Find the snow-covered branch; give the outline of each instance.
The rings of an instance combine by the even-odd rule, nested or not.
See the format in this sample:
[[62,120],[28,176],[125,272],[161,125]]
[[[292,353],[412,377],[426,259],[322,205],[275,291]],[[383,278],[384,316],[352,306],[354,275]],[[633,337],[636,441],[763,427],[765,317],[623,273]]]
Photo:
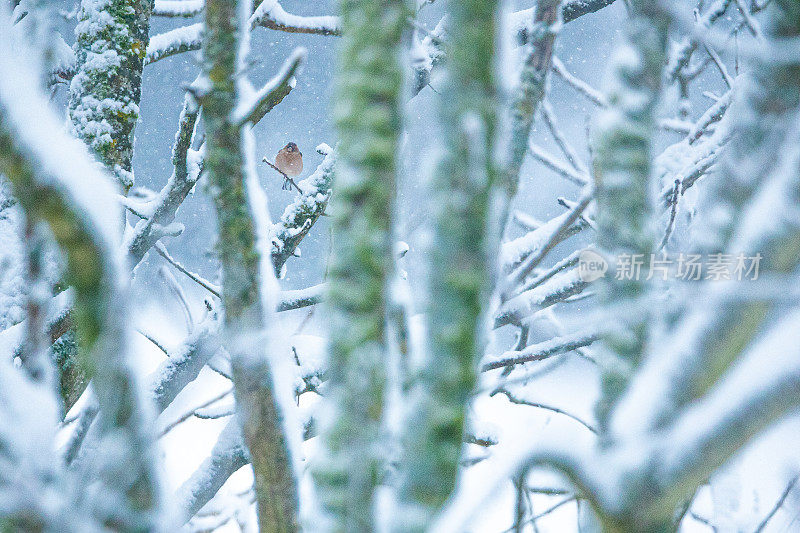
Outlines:
[[147,0],[98,2],[94,0],[82,0],[79,13],[75,47],[77,71],[70,84],[69,114],[73,133],[87,144],[109,171],[115,175],[126,193],[133,185],[132,165],[134,130],[139,114],[143,60],[148,44],[152,3]]
[[332,190],[334,165],[336,161],[336,152],[328,145],[323,143],[317,147],[316,151],[325,157],[313,174],[299,183],[301,192],[291,204],[286,207],[280,221],[272,228],[273,238],[272,260],[277,275],[281,273],[288,258],[296,254],[298,245],[309,232],[318,219],[324,215]]
[[587,331],[563,337],[555,337],[544,342],[530,345],[521,350],[506,352],[495,358],[488,358],[481,368],[483,372],[531,362],[543,360],[552,356],[568,352],[591,344],[600,338],[600,333],[596,331]]
[[239,423],[234,419],[230,419],[221,432],[209,456],[180,487],[175,495],[179,515],[184,523],[193,517],[205,504],[209,502],[233,473],[248,464],[248,455],[242,439]]
[[135,268],[154,244],[165,234],[164,229],[174,226],[175,215],[181,204],[193,189],[200,175],[203,162],[202,152],[195,151],[190,148],[201,107],[190,93],[184,97],[184,104],[180,115],[178,132],[176,134],[172,154],[174,170],[164,187],[155,197],[148,200],[143,219],[139,220],[127,236],[124,243],[131,267]]
[[249,23],[251,29],[260,26],[271,29],[292,33],[303,33],[325,35],[341,35],[341,23],[338,17],[332,16],[315,16],[309,17],[293,15],[285,11],[278,0],[263,0],[251,17]]
[[297,48],[286,61],[279,72],[259,90],[249,97],[245,96],[234,111],[233,122],[242,124],[246,122],[252,124],[257,124],[260,120],[286,97],[296,84],[296,76],[307,54],[305,48]]
[[170,17],[182,17],[189,18],[198,15],[204,8],[205,4],[205,0],[156,0],[152,14],[153,16]]
[[[0,70],[16,74],[0,78],[0,169],[13,182],[16,195],[26,212],[48,223],[57,242],[66,255],[68,280],[75,292],[75,321],[84,343],[79,354],[84,371],[95,381],[94,389],[103,414],[99,422],[99,432],[102,438],[97,461],[104,498],[92,499],[91,514],[104,522],[113,521],[134,529],[155,527],[159,519],[159,492],[147,412],[139,401],[136,382],[128,365],[124,273],[120,256],[116,250],[118,217],[114,215],[115,191],[107,175],[98,169],[80,142],[65,135],[38,83],[41,77],[22,61],[11,43],[7,17],[0,15]],[[119,464],[125,464],[124,476],[119,473]]]

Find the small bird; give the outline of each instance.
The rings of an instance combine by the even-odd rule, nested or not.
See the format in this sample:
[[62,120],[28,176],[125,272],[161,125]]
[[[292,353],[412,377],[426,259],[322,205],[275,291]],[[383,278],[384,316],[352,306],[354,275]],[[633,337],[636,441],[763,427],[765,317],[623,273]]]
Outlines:
[[[281,172],[290,178],[296,177],[302,173],[303,167],[302,153],[299,150],[297,144],[293,142],[290,142],[278,152],[275,158],[275,167]],[[289,184],[285,183],[284,188]]]

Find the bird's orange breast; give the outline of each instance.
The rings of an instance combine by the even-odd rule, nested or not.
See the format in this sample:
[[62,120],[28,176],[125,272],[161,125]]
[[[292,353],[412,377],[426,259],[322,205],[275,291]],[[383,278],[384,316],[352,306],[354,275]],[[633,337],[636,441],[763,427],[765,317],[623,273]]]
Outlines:
[[303,168],[302,155],[298,152],[288,152],[281,150],[277,155],[275,161],[276,166],[283,172],[290,177],[295,177],[301,174]]

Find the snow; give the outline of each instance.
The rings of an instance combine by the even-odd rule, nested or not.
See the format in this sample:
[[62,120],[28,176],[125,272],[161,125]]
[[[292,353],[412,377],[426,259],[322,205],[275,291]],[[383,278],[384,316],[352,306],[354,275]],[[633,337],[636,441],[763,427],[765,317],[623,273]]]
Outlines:
[[53,448],[55,440],[55,429],[59,420],[59,409],[53,392],[28,380],[21,370],[13,367],[11,360],[0,356],[0,379],[2,383],[0,390],[0,514],[4,517],[29,514],[41,516],[52,527],[59,523],[64,506],[68,504],[62,497],[59,486],[60,480],[56,458]]
[[518,238],[502,244],[500,252],[500,263],[504,271],[509,271],[519,266],[529,255],[537,252],[545,245],[552,236],[555,230],[563,224],[571,215],[570,210],[560,215],[549,220],[548,222]]
[[[15,72],[14,76],[0,76],[0,102],[14,102],[13,106],[4,103],[5,127],[14,132],[21,146],[25,146],[32,158],[36,160],[41,171],[40,175],[47,178],[46,184],[59,190],[85,218],[90,231],[97,233],[98,241],[106,245],[109,257],[120,257],[114,250],[114,243],[119,243],[118,220],[116,205],[117,188],[114,182],[90,156],[84,144],[64,132],[63,122],[56,117],[47,98],[38,86],[38,77],[21,55],[3,52],[0,56],[0,71]],[[0,50],[7,50],[11,47],[8,21],[0,16]]]
[[152,15],[173,16],[181,16],[185,17],[192,16],[202,11],[205,5],[205,0],[156,0]]
[[[173,29],[164,33],[155,35],[150,38],[146,53],[145,64],[155,62],[171,52],[176,51],[180,48],[186,48],[199,49],[201,44],[204,26],[203,22],[189,25]],[[181,4],[185,0],[180,0]]]
[[307,58],[307,50],[303,47],[299,47],[294,50],[290,56],[284,63],[280,71],[259,90],[255,92],[251,90],[242,90],[236,108],[233,112],[231,121],[235,123],[241,123],[248,119],[269,94],[285,84],[294,89],[296,82],[295,75],[299,65]]
[[333,33],[338,33],[340,30],[340,22],[337,16],[320,16],[306,17],[294,15],[286,12],[282,7],[278,0],[265,0],[258,7],[250,19],[250,27],[256,27],[266,20],[283,27],[302,29],[311,31]]
[[731,444],[742,440],[741,432],[749,436],[752,426],[761,427],[769,424],[791,404],[785,400],[788,395],[796,395],[800,389],[800,346],[796,341],[796,332],[800,326],[800,312],[795,311],[788,314],[759,339],[753,347],[744,354],[723,379],[708,395],[691,406],[668,432],[663,433],[662,452],[658,470],[663,479],[672,479],[675,473],[691,467],[695,461],[708,451],[708,442],[717,439],[730,439]]

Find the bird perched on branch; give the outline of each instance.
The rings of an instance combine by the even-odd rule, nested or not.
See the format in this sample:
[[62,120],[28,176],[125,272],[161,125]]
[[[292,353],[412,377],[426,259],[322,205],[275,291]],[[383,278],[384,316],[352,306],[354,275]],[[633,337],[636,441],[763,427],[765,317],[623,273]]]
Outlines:
[[285,179],[283,189],[287,189],[292,185],[296,186],[291,178],[295,177],[301,174],[303,169],[303,165],[302,154],[299,150],[297,144],[293,142],[289,142],[286,146],[279,151],[275,158],[275,164],[271,164],[265,157],[263,161],[267,163],[283,175]]

